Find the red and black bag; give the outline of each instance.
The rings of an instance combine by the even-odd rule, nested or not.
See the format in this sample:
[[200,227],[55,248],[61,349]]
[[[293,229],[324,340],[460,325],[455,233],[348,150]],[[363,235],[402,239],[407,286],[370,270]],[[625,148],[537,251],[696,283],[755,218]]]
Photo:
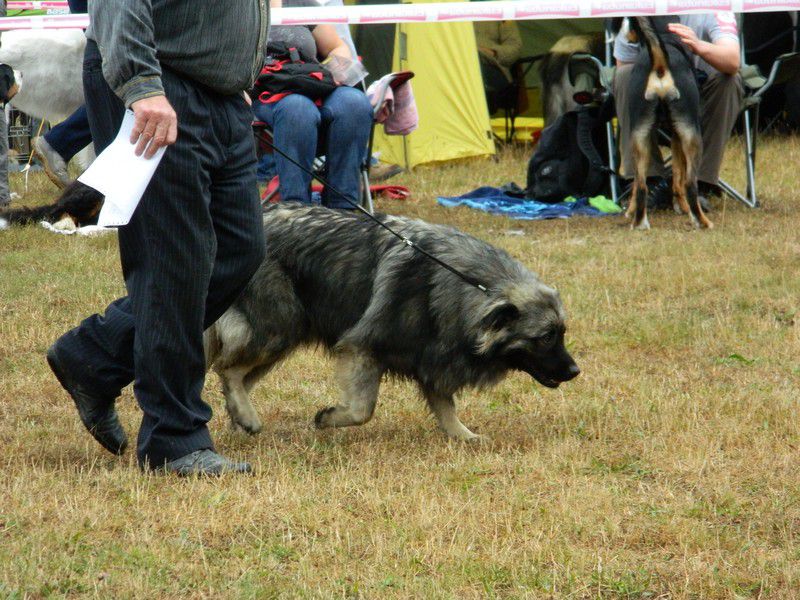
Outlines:
[[253,99],[265,103],[273,103],[292,93],[304,95],[318,104],[338,87],[329,70],[319,63],[303,61],[297,49],[279,43],[268,47],[268,58],[255,83],[251,95]]

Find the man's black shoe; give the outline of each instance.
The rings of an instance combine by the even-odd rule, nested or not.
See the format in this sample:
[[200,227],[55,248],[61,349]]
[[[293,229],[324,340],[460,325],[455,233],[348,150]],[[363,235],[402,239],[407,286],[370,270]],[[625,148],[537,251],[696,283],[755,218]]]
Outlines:
[[229,473],[252,474],[252,468],[250,464],[245,462],[234,462],[229,460],[210,449],[202,449],[169,462],[155,469],[156,473],[173,474],[180,476],[195,476],[199,475],[218,476]]
[[123,454],[127,446],[127,436],[119,421],[115,407],[114,399],[100,398],[86,391],[84,387],[76,381],[68,369],[59,358],[54,344],[47,350],[47,358],[48,364],[62,386],[72,398],[77,409],[82,422],[91,435],[106,449],[110,452],[117,455]]

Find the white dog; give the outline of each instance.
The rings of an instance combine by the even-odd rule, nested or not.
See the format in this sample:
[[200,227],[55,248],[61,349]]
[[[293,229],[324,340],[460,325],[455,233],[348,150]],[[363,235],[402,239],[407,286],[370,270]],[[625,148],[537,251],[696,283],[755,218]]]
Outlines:
[[[82,79],[82,64],[86,40],[84,32],[79,29],[59,30],[14,30],[3,33],[0,51],[0,63],[9,64],[15,71],[21,91],[9,102],[15,108],[29,115],[55,124],[66,118],[84,103]],[[75,157],[82,169],[86,169],[95,157],[91,144]]]
[[86,39],[82,30],[78,29],[63,30],[14,30],[3,33],[0,51],[0,63],[8,64],[21,74],[21,89],[11,102],[14,107],[31,116],[55,122],[63,120],[84,103],[82,80],[82,62]]

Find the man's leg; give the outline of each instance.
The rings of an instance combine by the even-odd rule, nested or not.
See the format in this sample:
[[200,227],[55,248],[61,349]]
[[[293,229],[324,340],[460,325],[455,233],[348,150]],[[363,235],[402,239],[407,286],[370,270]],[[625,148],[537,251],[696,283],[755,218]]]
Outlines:
[[[133,390],[144,413],[137,450],[140,464],[160,465],[213,446],[206,426],[212,411],[201,397],[205,374],[203,338],[206,317],[216,319],[240,293],[264,257],[264,242],[255,172],[256,164],[250,112],[242,97],[213,95],[165,70],[162,77],[166,93],[178,117],[178,139],[166,153],[130,224],[120,231],[122,260],[128,268],[126,280],[136,325],[134,352],[136,379]],[[214,290],[208,289],[216,263]],[[213,293],[214,303],[206,308],[208,294]]]
[[215,124],[217,107],[194,85],[166,70],[161,77],[167,98],[177,114],[178,140],[167,149],[130,222],[119,230],[120,252],[135,328],[134,344],[135,396],[144,413],[138,437],[137,454],[139,463],[153,468],[200,450],[214,448],[206,425],[211,417],[211,409],[201,398],[205,372],[202,334],[204,329],[205,304],[217,247],[210,209],[211,173],[226,161]]
[[[255,103],[254,111],[257,118],[267,123],[273,133],[273,142],[276,147],[296,161],[307,170],[311,169],[316,154],[321,116],[320,112],[311,99],[298,94],[291,94],[272,104]],[[311,203],[310,188],[312,177],[276,151],[275,155],[275,164],[280,183],[279,189],[282,200]]]
[[509,90],[512,84],[498,64],[482,54],[479,54],[479,60],[487,104],[488,111],[490,115],[494,114],[497,110],[504,107],[508,104],[509,98]]
[[[372,124],[373,116],[371,104],[364,93],[357,89],[348,87],[340,87],[327,97],[320,110],[325,138],[326,171],[327,179],[352,202],[358,204],[360,185],[360,167],[364,160]],[[326,188],[323,194],[323,204],[328,207],[350,209],[355,208],[337,194]]]
[[[133,355],[134,323],[128,298],[124,297],[110,304],[103,315],[95,314],[84,320],[79,326],[63,335],[52,347],[65,368],[73,374],[73,378],[91,395],[109,401],[114,399],[134,378]],[[83,81],[89,122],[96,153],[100,154],[113,140],[121,124],[124,113],[124,105],[109,87],[102,74],[102,60],[96,44],[89,39],[86,47],[83,69]]]
[[702,153],[698,170],[698,181],[716,185],[719,179],[719,173],[723,158],[725,148],[733,127],[741,111],[744,92],[741,77],[738,73],[732,76],[719,73],[714,73],[701,88],[701,109]]
[[90,144],[92,140],[86,107],[82,106],[65,120],[54,127],[46,135],[33,139],[33,151],[42,164],[46,173],[53,183],[60,188],[66,187],[71,181],[68,174],[67,165],[75,154]]
[[211,199],[209,208],[216,240],[216,253],[206,307],[204,328],[215,322],[229,307],[240,294],[262,262],[265,254],[265,244],[262,213],[256,176],[257,162],[251,125],[252,115],[250,106],[239,96],[220,98],[220,106],[216,114],[220,135],[227,143],[225,149],[225,163],[211,173],[210,195]]
[[[629,107],[631,95],[629,88],[633,65],[627,64],[616,67],[612,87],[620,133],[618,142],[622,159],[622,175],[627,178],[632,178],[636,170],[632,154],[631,130],[632,126]],[[647,173],[648,177],[662,177],[666,174],[661,159],[661,155],[654,135],[651,135],[651,144],[649,152],[651,158]]]
[[86,105],[79,108],[66,119],[54,127],[44,136],[51,148],[59,154],[65,163],[69,162],[78,152],[90,144],[92,140]]

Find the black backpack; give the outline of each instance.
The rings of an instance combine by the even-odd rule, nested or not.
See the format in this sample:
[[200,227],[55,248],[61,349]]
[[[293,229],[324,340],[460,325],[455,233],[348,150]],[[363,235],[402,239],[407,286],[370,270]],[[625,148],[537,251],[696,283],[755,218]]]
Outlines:
[[567,196],[590,197],[607,192],[609,168],[607,139],[605,125],[612,115],[613,103],[606,103],[602,106],[581,106],[560,116],[552,123],[543,129],[540,139],[528,165],[526,197],[544,202],[562,202]]
[[337,84],[329,70],[317,62],[307,62],[303,60],[296,48],[290,47],[283,42],[269,43],[267,51],[268,57],[259,75],[251,92],[251,97],[265,103],[273,103],[292,93],[303,95],[319,103],[337,88]]

